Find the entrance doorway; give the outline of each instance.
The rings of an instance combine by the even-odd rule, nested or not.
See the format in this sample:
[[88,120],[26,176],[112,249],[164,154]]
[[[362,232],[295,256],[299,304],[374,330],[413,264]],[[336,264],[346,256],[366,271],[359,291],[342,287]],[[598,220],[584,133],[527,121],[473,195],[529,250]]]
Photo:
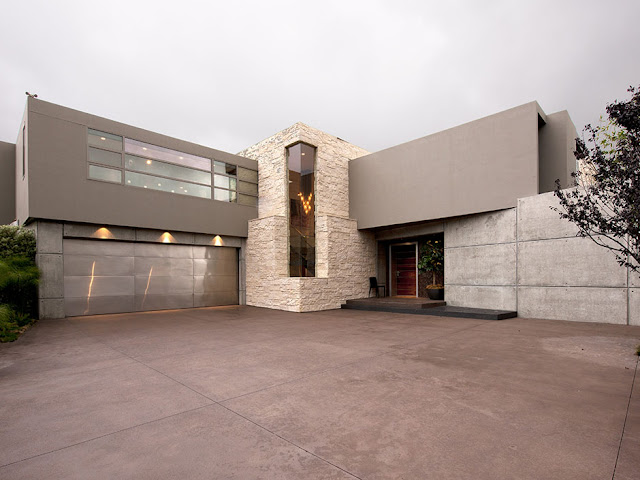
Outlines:
[[411,296],[415,297],[417,293],[417,250],[418,246],[417,242],[412,242],[402,244],[390,245],[390,252],[389,257],[390,261],[389,270],[391,278],[389,283],[390,287],[390,296]]

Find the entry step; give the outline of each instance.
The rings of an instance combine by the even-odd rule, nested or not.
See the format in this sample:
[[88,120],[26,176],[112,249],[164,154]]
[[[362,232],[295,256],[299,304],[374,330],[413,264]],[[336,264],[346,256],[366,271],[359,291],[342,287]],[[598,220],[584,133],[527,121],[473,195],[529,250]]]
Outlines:
[[501,320],[517,317],[517,312],[502,310],[447,306],[446,302],[419,298],[414,298],[383,297],[381,298],[373,298],[348,300],[340,307],[344,309],[350,309],[370,311],[377,311],[448,317],[469,318],[489,320]]

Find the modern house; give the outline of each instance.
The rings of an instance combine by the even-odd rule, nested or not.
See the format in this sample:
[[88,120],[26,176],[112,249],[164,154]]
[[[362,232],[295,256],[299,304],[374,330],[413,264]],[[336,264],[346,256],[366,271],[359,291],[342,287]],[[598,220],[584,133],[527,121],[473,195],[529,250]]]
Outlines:
[[0,223],[16,222],[34,229],[37,237],[37,261],[41,269],[40,310],[41,318],[205,306],[243,304],[301,312],[337,308],[348,299],[367,297],[372,275],[395,296],[423,296],[425,284],[416,268],[421,243],[429,239],[443,239],[445,247],[445,299],[448,305],[513,310],[524,316],[640,325],[639,280],[618,265],[608,252],[575,235],[576,231],[552,210],[554,181],[570,187],[576,131],[566,111],[546,115],[536,101],[372,154],[341,139],[299,123],[234,155],[38,100],[29,97],[16,144],[0,143]]

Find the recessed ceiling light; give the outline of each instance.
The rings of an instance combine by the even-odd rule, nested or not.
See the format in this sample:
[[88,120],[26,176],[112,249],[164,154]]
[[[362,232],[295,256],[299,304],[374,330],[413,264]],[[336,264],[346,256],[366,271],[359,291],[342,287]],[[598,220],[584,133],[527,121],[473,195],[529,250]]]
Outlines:
[[146,147],[142,147],[144,148],[142,149],[146,151],[148,149]]
[[188,190],[184,190],[185,194],[187,191]]
[[129,183],[131,183],[131,180],[126,181]]
[[144,187],[144,188],[148,188],[145,184]]
[[104,141],[107,139],[104,137],[99,138]]
[[305,154],[305,152],[302,152],[301,155],[304,156]]
[[173,190],[170,191],[173,193],[175,193],[175,191]]
[[158,186],[161,186],[161,183],[158,183]]
[[179,156],[179,160],[180,158],[181,160],[185,158],[183,156]]
[[147,160],[146,162],[149,166],[152,162],[151,160]]

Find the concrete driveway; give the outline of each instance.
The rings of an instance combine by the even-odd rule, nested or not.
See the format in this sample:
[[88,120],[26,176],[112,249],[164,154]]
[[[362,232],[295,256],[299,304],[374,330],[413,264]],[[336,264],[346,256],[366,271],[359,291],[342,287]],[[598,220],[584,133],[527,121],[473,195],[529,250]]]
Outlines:
[[274,479],[393,479],[611,479],[638,479],[640,470],[640,380],[634,348],[640,341],[640,327],[519,319],[492,321],[418,316],[348,310],[298,314],[247,307],[226,307],[41,321],[16,343],[0,345],[0,479],[74,478],[83,479],[139,478]]

